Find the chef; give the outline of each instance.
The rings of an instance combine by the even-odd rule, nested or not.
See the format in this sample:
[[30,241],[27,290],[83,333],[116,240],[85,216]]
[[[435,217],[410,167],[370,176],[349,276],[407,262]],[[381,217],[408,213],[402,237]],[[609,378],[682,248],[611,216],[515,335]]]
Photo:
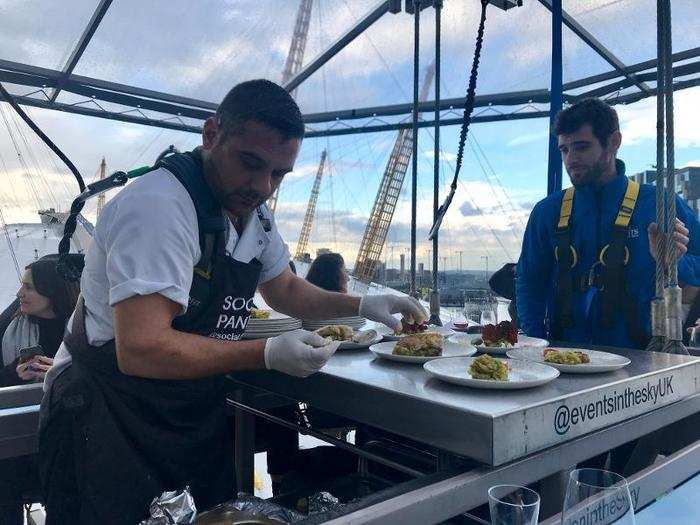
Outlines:
[[294,166],[305,130],[299,107],[283,88],[265,79],[235,85],[203,127],[202,146],[189,153],[167,156],[151,171],[128,186],[106,205],[98,220],[81,279],[82,294],[46,382],[40,422],[40,459],[48,524],[135,524],[146,516],[149,502],[164,491],[189,486],[200,511],[234,496],[230,433],[224,411],[225,374],[243,370],[270,369],[303,378],[321,369],[336,348],[314,333],[298,330],[267,339],[241,341],[257,288],[271,308],[294,317],[323,318],[358,315],[399,328],[395,313],[420,322],[426,317],[423,308],[412,298],[384,295],[359,297],[324,291],[297,277],[289,270],[289,254],[265,202]]

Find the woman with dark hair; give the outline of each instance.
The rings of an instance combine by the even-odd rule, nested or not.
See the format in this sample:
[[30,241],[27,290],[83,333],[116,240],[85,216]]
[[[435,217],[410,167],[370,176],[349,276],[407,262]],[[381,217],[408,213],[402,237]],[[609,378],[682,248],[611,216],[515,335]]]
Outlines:
[[0,339],[2,346],[2,367],[0,371],[0,387],[17,385],[32,381],[42,381],[62,341],[67,321],[74,309],[79,291],[78,283],[67,282],[57,271],[58,255],[52,254],[43,257],[25,268],[17,298],[0,316]]
[[347,293],[348,275],[345,266],[343,257],[338,253],[326,253],[318,255],[311,265],[306,276],[307,281],[325,290],[343,293]]
[[[0,387],[43,381],[63,338],[67,321],[75,306],[79,291],[78,283],[67,282],[57,271],[58,255],[47,255],[26,267],[16,299],[0,316],[0,339],[2,346],[2,367],[0,371]],[[26,493],[38,491],[39,483],[36,455],[27,455],[0,460],[0,525],[20,525],[24,523],[22,503]]]

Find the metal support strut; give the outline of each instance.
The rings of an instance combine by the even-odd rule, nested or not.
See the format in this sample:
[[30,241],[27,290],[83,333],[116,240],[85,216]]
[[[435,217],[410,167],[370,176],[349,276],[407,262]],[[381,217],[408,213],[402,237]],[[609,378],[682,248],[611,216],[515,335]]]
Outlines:
[[[437,221],[438,217],[439,201],[440,143],[440,106],[441,38],[441,18],[442,0],[436,0],[435,5],[436,28],[435,41],[435,92],[434,165],[433,196],[433,222]],[[430,296],[430,315],[429,324],[441,326],[440,311],[440,300],[438,278],[438,238],[439,234],[437,232],[432,241],[432,288]]]

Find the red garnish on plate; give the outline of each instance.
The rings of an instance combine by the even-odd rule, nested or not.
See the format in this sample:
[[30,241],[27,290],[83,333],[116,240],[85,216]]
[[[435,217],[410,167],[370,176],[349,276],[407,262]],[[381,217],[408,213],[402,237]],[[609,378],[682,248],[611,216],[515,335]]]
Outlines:
[[486,343],[497,344],[503,341],[510,343],[511,345],[515,345],[518,341],[517,332],[517,326],[512,321],[503,321],[497,324],[499,325],[488,324],[483,327],[482,334],[482,340]]

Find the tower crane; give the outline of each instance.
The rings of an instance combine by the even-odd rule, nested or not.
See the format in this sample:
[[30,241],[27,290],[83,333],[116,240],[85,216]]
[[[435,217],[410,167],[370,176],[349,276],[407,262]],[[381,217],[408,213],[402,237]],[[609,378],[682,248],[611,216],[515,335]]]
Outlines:
[[[309,30],[313,0],[301,0],[298,9],[292,38],[289,51],[283,68],[282,79],[283,84],[293,77],[301,68]],[[279,194],[279,186],[268,200],[268,206],[273,216],[275,212]],[[294,97],[295,89],[289,93]]]
[[[399,131],[386,167],[361,243],[353,271],[353,275],[362,282],[369,283],[373,278],[382,252],[411,157],[413,144],[412,129],[403,129]],[[434,61],[427,67],[425,77],[420,95],[420,101],[426,101],[432,83],[435,71]]]
[[313,224],[317,200],[326,159],[327,151],[324,149],[321,154],[320,162],[318,168],[311,193],[301,231],[294,258],[298,260],[302,260],[307,249],[310,234]]

